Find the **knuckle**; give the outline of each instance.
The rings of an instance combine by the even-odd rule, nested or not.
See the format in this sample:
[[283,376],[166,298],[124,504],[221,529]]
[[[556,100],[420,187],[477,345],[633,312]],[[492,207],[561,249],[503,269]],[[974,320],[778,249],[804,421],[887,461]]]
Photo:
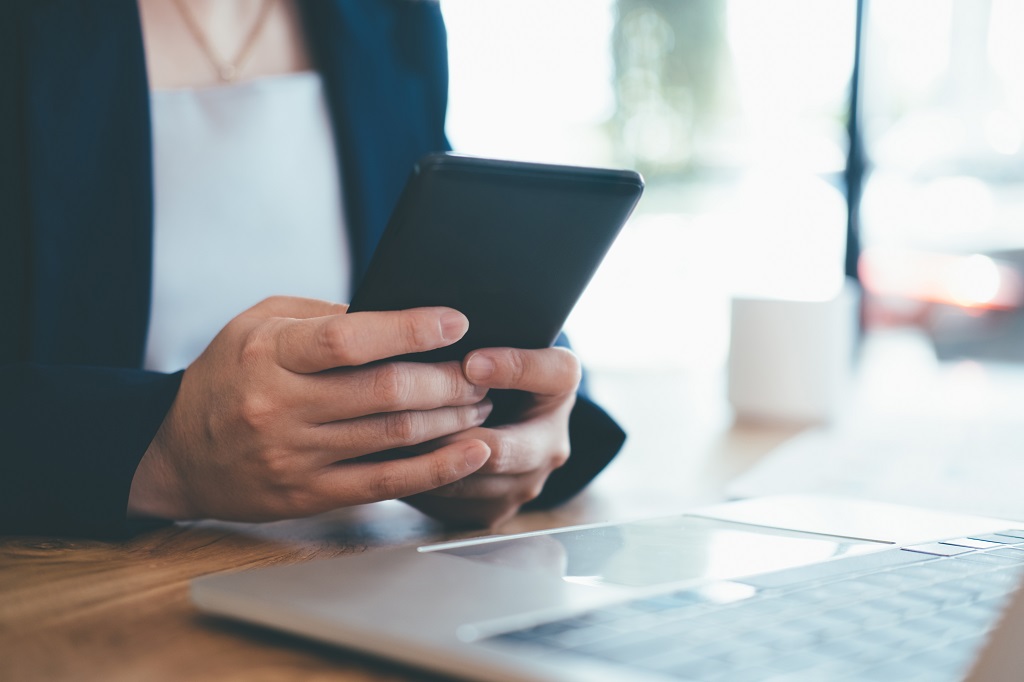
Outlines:
[[418,313],[406,315],[402,319],[402,324],[401,333],[405,335],[405,340],[415,348],[420,349],[426,349],[433,348],[436,343],[435,334],[431,333],[428,315]]
[[239,352],[239,360],[243,368],[251,369],[262,364],[272,351],[271,335],[266,325],[258,325],[246,333],[242,340]]
[[513,350],[508,355],[508,367],[510,374],[510,378],[513,383],[519,383],[526,377],[527,369],[527,362],[524,354],[517,350]]
[[550,461],[553,470],[560,468],[566,464],[570,458],[571,450],[568,443],[565,443],[553,452]]
[[289,302],[289,298],[282,295],[272,295],[265,298],[256,305],[262,308],[269,307],[276,309],[282,307],[285,303]]
[[495,526],[515,515],[518,511],[519,505],[512,502],[504,502],[493,505],[489,505],[478,512],[478,522],[482,525],[490,527]]
[[339,366],[351,366],[359,363],[354,356],[352,349],[354,338],[350,327],[344,324],[337,323],[333,324],[326,324],[320,329],[317,342],[325,355],[333,360]]
[[514,462],[516,447],[513,439],[501,432],[497,432],[493,438],[488,443],[491,449],[491,455],[488,461],[488,469],[493,473],[505,473],[510,470]]
[[390,443],[407,445],[415,443],[418,435],[418,422],[415,413],[408,411],[390,413],[384,416],[385,433]]
[[564,350],[563,354],[565,358],[566,368],[567,380],[570,385],[569,392],[575,392],[578,388],[582,380],[582,364],[578,356],[570,350]]
[[450,498],[457,498],[464,497],[466,493],[466,485],[463,479],[462,480],[446,483],[436,487],[430,493],[439,497]]
[[287,510],[287,516],[291,517],[302,516],[307,516],[329,510],[329,506],[325,504],[325,500],[304,487],[292,486],[287,489],[283,494],[283,503]]
[[266,450],[260,454],[259,459],[260,465],[269,484],[280,487],[284,492],[289,489],[289,479],[292,472],[290,462],[286,453],[281,452],[274,450]]
[[406,490],[406,476],[398,467],[390,466],[382,469],[377,477],[375,477],[370,485],[370,494],[374,500],[386,500],[395,499],[403,495]]
[[266,314],[273,315],[274,311],[279,310],[286,299],[286,297],[279,295],[272,295],[261,300],[256,304],[247,309],[244,313],[259,312]]
[[386,363],[375,370],[372,390],[375,401],[386,410],[396,409],[406,401],[409,388],[408,372],[399,365],[394,363]]
[[459,363],[448,363],[445,367],[444,378],[446,394],[450,400],[454,401],[467,397],[475,397],[480,391],[480,389],[466,380]]
[[542,479],[531,483],[524,487],[519,498],[518,503],[521,505],[529,502],[538,498],[543,490],[545,480]]
[[273,486],[265,486],[261,491],[263,500],[258,510],[253,513],[251,520],[256,521],[273,521],[296,516],[294,509],[288,498],[287,490]]
[[436,459],[431,464],[429,468],[429,474],[430,488],[435,489],[452,482],[453,476],[453,471],[449,464],[444,459]]
[[275,411],[272,400],[260,392],[254,392],[243,397],[238,409],[238,414],[243,424],[253,431],[261,431],[267,428],[273,420]]
[[475,405],[471,405],[457,408],[455,423],[453,424],[454,430],[459,431],[468,429],[478,425],[481,421],[480,417],[482,416],[478,409]]

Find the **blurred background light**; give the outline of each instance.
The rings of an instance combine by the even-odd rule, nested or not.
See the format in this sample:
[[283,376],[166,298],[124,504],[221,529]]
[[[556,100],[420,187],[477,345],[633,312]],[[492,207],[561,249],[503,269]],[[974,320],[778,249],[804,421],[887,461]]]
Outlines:
[[[441,0],[448,26],[451,62],[450,139],[459,151],[482,155],[584,165],[633,167],[643,172],[649,185],[640,207],[569,321],[569,331],[586,362],[612,366],[676,366],[717,372],[728,344],[728,301],[734,293],[814,298],[835,287],[842,277],[846,226],[845,179],[850,85],[856,41],[857,0]],[[1017,0],[878,0],[865,3],[860,110],[867,166],[859,217],[869,293],[880,296],[885,312],[864,319],[922,326],[950,352],[973,354],[972,339],[1024,336],[1019,287],[1024,265],[1024,64],[1024,4]],[[1001,353],[1024,357],[1024,342],[1000,342]]]

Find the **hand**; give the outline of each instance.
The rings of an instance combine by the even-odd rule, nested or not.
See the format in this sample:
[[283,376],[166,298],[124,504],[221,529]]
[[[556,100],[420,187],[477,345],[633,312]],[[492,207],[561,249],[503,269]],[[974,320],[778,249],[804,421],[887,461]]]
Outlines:
[[484,441],[490,448],[491,456],[478,472],[456,482],[406,499],[408,503],[434,517],[448,522],[494,526],[513,516],[521,506],[539,495],[549,474],[567,461],[570,452],[568,424],[581,376],[581,367],[576,355],[564,348],[533,350],[495,348],[472,352],[464,361],[463,369],[468,380],[481,388],[516,389],[530,393],[528,406],[517,422],[492,428],[476,427],[435,442],[430,445],[447,445],[473,440]]
[[361,455],[423,442],[480,425],[491,411],[485,388],[466,381],[459,363],[376,362],[399,355],[447,346],[463,336],[469,325],[463,314],[444,308],[345,314],[346,306],[299,298],[275,297],[260,303],[232,320],[185,372],[178,395],[135,473],[129,500],[129,515],[175,519],[204,518],[257,521],[309,515],[339,507],[407,496],[457,481],[480,468],[490,455],[487,445],[472,438],[462,438],[411,458],[389,461],[357,461]]

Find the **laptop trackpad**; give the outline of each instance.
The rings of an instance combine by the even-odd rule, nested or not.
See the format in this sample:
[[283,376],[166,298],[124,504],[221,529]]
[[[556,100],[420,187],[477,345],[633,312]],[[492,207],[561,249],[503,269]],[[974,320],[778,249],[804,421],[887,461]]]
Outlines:
[[833,558],[874,551],[889,546],[884,543],[768,528],[696,516],[683,515],[673,517],[540,533],[506,539],[486,539],[422,547],[420,552],[438,552],[476,562],[554,575],[569,583],[599,587],[640,588],[687,581],[699,582],[725,580],[815,563]]

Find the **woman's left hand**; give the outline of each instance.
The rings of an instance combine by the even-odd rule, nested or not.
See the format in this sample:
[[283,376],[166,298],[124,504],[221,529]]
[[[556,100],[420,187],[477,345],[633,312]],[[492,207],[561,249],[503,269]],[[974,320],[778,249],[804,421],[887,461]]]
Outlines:
[[527,407],[515,423],[493,427],[475,427],[440,440],[441,445],[467,439],[480,439],[491,448],[490,458],[477,472],[459,481],[406,499],[408,503],[427,514],[446,522],[473,525],[495,526],[513,516],[521,506],[539,495],[550,473],[565,463],[570,453],[568,424],[581,376],[581,365],[575,354],[567,349],[558,347],[536,350],[493,348],[474,351],[463,360],[463,370],[468,380],[475,385],[492,389],[514,389],[529,393]]

